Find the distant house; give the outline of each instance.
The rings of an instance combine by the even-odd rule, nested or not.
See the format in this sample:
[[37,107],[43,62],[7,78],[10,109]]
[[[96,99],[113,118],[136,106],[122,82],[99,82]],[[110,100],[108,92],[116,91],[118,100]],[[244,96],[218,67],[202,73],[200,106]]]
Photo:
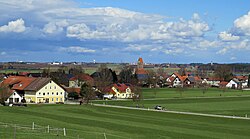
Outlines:
[[244,80],[241,81],[235,78],[234,78],[230,80],[226,86],[228,88],[236,89],[240,89],[248,87],[247,85],[247,81],[249,80],[247,80],[244,81]]
[[173,82],[173,87],[183,86],[184,85],[184,81],[187,80],[185,79],[189,77],[187,76],[180,76],[180,75],[176,77],[175,78]]
[[86,83],[92,86],[94,85],[94,80],[90,75],[86,74],[82,74],[75,76],[69,79],[69,87],[72,87],[77,88],[81,87],[82,84]]
[[216,78],[204,78],[202,81],[202,83],[206,83],[211,86],[214,87],[219,87],[220,85],[220,81],[221,83],[222,79]]
[[23,94],[20,94],[15,91],[16,90],[11,90],[10,93],[10,95],[6,101],[6,103],[10,104],[21,103],[21,102],[24,98]]
[[184,86],[189,87],[194,87],[198,85],[200,82],[201,84],[201,78],[200,78],[196,76],[188,76],[184,81]]
[[108,94],[113,94],[114,97],[119,99],[132,98],[134,94],[133,92],[132,94],[132,85],[130,84],[122,84],[116,83],[118,84],[114,84],[111,86]]
[[[61,102],[62,103],[64,102],[66,93],[64,89],[59,85],[53,81],[49,78],[40,78],[42,77],[37,78],[20,76],[11,76],[7,78],[6,78],[1,84],[9,86],[10,90],[14,90],[13,96],[15,95],[19,96],[17,95],[21,96],[16,98],[23,98],[28,103],[57,103]],[[15,97],[11,97],[14,99],[15,99]]]

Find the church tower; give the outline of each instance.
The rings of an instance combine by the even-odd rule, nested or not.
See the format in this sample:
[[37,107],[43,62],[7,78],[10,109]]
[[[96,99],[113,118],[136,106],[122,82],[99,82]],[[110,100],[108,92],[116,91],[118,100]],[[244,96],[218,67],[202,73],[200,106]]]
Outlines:
[[137,68],[138,69],[143,69],[144,67],[143,68],[144,64],[143,59],[141,57],[138,59]]

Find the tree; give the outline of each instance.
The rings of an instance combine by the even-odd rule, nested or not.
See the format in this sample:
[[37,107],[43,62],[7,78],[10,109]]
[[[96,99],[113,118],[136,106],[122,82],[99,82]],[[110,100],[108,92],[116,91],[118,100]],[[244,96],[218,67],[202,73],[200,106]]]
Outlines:
[[216,77],[217,77],[223,80],[224,81],[229,81],[233,76],[232,71],[230,66],[226,65],[218,65],[215,70],[214,72]]
[[119,75],[120,77],[120,83],[129,83],[133,84],[133,81],[135,78],[133,74],[132,70],[129,66],[125,66],[127,67],[124,67],[121,71]]
[[250,75],[249,73],[248,80],[248,87],[250,87]]
[[107,65],[101,65],[98,69],[96,73],[95,74],[95,75],[92,74],[93,77],[95,81],[95,84],[96,88],[102,92],[104,92],[108,86],[110,86],[113,82],[114,84],[115,79],[114,78],[114,74],[111,69],[109,69],[105,66]]
[[[143,99],[143,94],[141,89],[142,88],[138,86],[134,86],[133,88],[133,92],[134,94],[132,100],[133,98],[133,102],[135,102],[137,107],[141,106],[140,105],[140,103]],[[144,106],[142,103],[143,107],[144,107]]]
[[86,104],[90,103],[88,102],[95,97],[93,88],[91,87],[93,86],[91,86],[86,83],[85,83],[81,85],[80,95],[81,95],[86,103]]
[[1,87],[0,88],[0,104],[6,105],[5,104],[5,102],[9,96],[9,88],[7,86],[3,86]]

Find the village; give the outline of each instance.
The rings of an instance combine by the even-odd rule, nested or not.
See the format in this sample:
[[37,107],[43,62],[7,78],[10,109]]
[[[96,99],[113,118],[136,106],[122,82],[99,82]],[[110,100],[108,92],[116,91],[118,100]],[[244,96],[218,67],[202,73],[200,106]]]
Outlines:
[[121,71],[118,75],[113,71],[104,65],[97,71],[90,75],[81,71],[81,69],[71,69],[71,74],[63,74],[57,73],[53,76],[49,75],[53,73],[44,74],[40,73],[35,73],[21,72],[17,74],[6,74],[0,84],[2,90],[1,97],[1,104],[28,104],[32,103],[37,104],[43,103],[56,104],[61,104],[68,103],[72,101],[79,102],[87,102],[90,100],[101,99],[133,99],[140,98],[141,93],[140,88],[210,88],[212,87],[224,89],[248,89],[249,86],[248,75],[240,75],[232,76],[226,79],[222,76],[202,77],[198,75],[194,75],[194,73],[188,72],[183,68],[170,74],[166,73],[162,70],[155,71],[145,70],[144,66],[145,64],[142,58],[140,57],[137,62],[137,66],[132,67],[128,66]]

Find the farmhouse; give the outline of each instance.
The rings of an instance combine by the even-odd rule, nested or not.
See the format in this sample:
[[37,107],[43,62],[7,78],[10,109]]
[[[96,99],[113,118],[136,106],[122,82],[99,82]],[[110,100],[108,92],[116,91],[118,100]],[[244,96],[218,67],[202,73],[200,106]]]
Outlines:
[[[7,100],[10,102],[16,103],[20,102],[20,99],[24,99],[28,103],[59,103],[59,102],[63,103],[65,99],[65,95],[66,95],[65,91],[61,86],[57,84],[49,78],[40,78],[42,77],[36,78],[31,77],[15,76],[10,76],[1,83],[2,85],[9,86],[10,90],[14,92]],[[18,97],[12,97],[16,95]],[[18,102],[13,100],[19,100]]]
[[133,92],[132,94],[132,85],[130,84],[124,84],[116,83],[118,84],[113,84],[110,89],[109,92],[109,94],[113,94],[114,97],[119,99],[132,98],[134,94]]
[[244,80],[246,81],[242,80],[240,81],[239,79],[235,78],[233,78],[233,80],[232,78],[226,86],[227,88],[238,89],[246,88],[247,86],[247,84],[248,80]]

